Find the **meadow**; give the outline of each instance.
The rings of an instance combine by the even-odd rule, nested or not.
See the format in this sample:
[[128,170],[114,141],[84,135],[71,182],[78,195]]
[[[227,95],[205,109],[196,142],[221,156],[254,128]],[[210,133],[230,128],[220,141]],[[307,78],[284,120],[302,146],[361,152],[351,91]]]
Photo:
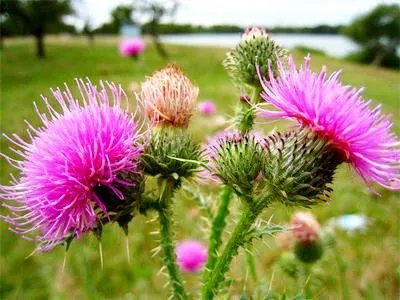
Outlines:
[[[26,138],[24,119],[36,126],[40,123],[31,102],[35,101],[42,107],[40,95],[44,95],[51,99],[50,89],[67,83],[71,88],[74,84],[74,78],[90,78],[92,82],[107,80],[122,84],[129,95],[133,106],[135,98],[131,88],[133,82],[138,83],[155,70],[173,62],[182,67],[194,83],[200,87],[199,100],[212,99],[217,103],[218,114],[228,121],[239,99],[239,92],[234,88],[221,64],[227,49],[178,46],[167,45],[170,58],[164,61],[150,44],[140,60],[135,61],[119,56],[116,39],[107,40],[97,39],[91,47],[82,40],[67,40],[51,39],[47,41],[47,58],[39,61],[34,55],[33,41],[27,39],[19,41],[6,41],[5,48],[1,52],[1,85],[0,96],[1,124],[0,133],[16,133]],[[100,264],[98,240],[92,235],[73,242],[68,253],[61,246],[48,253],[36,253],[30,256],[35,247],[31,242],[23,240],[9,230],[4,222],[0,222],[0,299],[167,299],[169,289],[165,286],[166,278],[159,271],[161,267],[161,254],[152,252],[158,245],[158,236],[152,234],[158,225],[151,221],[156,216],[151,214],[147,217],[138,216],[130,223],[128,241],[116,224],[106,226],[102,242],[104,261],[103,270]],[[366,232],[349,234],[341,230],[335,230],[335,245],[328,249],[313,271],[311,288],[315,299],[341,299],[344,284],[350,288],[350,299],[396,299],[399,295],[400,273],[400,228],[399,224],[400,206],[398,194],[378,188],[380,197],[371,193],[347,166],[342,166],[336,177],[331,201],[311,209],[323,226],[327,225],[331,218],[345,214],[358,213],[368,216],[369,222]],[[270,286],[274,292],[294,296],[305,287],[278,270],[275,266],[281,252],[272,238],[266,237],[254,245],[256,273],[250,276],[246,256],[242,253],[235,260],[229,274],[233,282],[226,297],[230,299],[238,299],[241,294],[250,295],[246,299],[263,299]],[[318,71],[324,63],[330,72],[342,68],[344,83],[366,88],[363,96],[373,99],[375,104],[382,103],[384,112],[391,113],[395,131],[400,134],[400,72],[354,64],[316,53],[312,58],[312,67]],[[174,209],[176,217],[175,231],[177,239],[194,238],[206,241],[208,224],[204,219],[206,212],[200,208],[193,196],[183,191],[176,195]],[[221,117],[207,117],[196,115],[189,129],[197,139],[205,141],[206,137],[225,127]],[[271,218],[273,223],[287,223],[292,213],[301,208],[289,208],[274,204],[264,214],[265,221]],[[194,300],[200,286],[200,274],[184,274],[186,285]],[[203,187],[201,193],[214,209],[219,187]],[[8,184],[11,169],[5,160],[0,159],[0,184]],[[238,201],[234,201],[226,235],[237,217]],[[278,123],[265,125],[259,123],[258,128],[266,132],[278,127]],[[7,141],[2,137],[0,143],[2,152],[9,154]],[[189,182],[185,185],[197,194],[198,185]],[[294,52],[296,61],[300,62],[305,53]]]

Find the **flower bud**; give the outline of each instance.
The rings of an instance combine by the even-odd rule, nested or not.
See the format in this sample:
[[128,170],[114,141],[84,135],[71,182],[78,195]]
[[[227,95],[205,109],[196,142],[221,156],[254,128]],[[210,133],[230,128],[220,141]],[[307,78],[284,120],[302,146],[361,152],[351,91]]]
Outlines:
[[142,158],[142,162],[145,173],[154,176],[168,177],[187,178],[193,175],[196,171],[199,165],[200,164],[194,162],[202,159],[200,145],[192,139],[190,135],[184,129],[174,129],[167,127],[163,127],[159,128],[153,128],[151,137],[145,148]]
[[217,177],[225,184],[230,186],[240,195],[248,195],[252,193],[254,181],[260,176],[263,162],[263,158],[262,147],[260,143],[260,138],[253,134],[242,134],[233,132],[229,133],[225,132],[216,136],[209,144],[205,152],[208,154],[210,168],[212,175]]
[[287,50],[276,44],[264,30],[255,27],[250,30],[246,29],[239,44],[228,53],[223,63],[224,66],[234,83],[247,92],[249,86],[261,91],[262,88],[256,70],[256,65],[259,66],[261,74],[268,76],[268,61],[271,61],[272,69],[277,70],[277,61],[278,57],[287,57]]
[[275,198],[287,205],[301,205],[306,207],[326,200],[332,190],[330,186],[337,167],[342,161],[340,153],[334,151],[328,142],[305,129],[288,132],[284,134],[277,133],[266,137],[264,147],[267,158],[263,171],[266,183],[266,192],[273,193]]
[[320,259],[322,257],[323,253],[323,247],[320,241],[318,240],[311,243],[306,243],[300,242],[296,243],[294,250],[294,252],[297,258],[301,261],[305,263],[313,263]]
[[175,127],[187,127],[193,112],[197,98],[199,89],[192,84],[187,76],[175,65],[168,65],[168,66],[156,72],[143,83],[140,98],[143,102],[145,107],[145,112],[147,116],[153,124],[169,125]]

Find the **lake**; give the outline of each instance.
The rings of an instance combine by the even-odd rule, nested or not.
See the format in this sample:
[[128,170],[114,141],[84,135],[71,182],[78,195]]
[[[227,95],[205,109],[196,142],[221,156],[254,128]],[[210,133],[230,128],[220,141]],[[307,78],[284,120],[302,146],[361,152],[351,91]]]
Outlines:
[[[272,34],[272,38],[285,47],[289,49],[292,49],[297,46],[304,46],[321,50],[325,52],[326,54],[337,57],[342,57],[350,53],[359,49],[359,46],[346,37],[341,35],[319,34],[276,34]],[[237,33],[220,34],[180,34],[162,35],[161,40],[166,43],[177,44],[203,46],[232,47],[239,42],[241,34]]]

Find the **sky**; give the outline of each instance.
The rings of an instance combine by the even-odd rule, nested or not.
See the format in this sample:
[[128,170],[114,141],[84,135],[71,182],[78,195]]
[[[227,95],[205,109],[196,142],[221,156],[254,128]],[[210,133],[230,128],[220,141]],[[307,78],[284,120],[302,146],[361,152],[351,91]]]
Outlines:
[[[187,23],[199,25],[231,24],[243,26],[259,25],[264,27],[283,26],[311,26],[321,24],[337,25],[350,23],[352,19],[359,15],[367,12],[379,4],[385,3],[388,4],[396,3],[400,4],[400,0],[395,1],[375,0],[336,0],[332,1],[316,0],[180,0],[180,5],[176,14],[173,18],[165,19],[164,22]],[[85,18],[89,15],[90,21],[93,27],[97,27],[110,20],[110,13],[112,9],[121,4],[130,4],[133,0],[82,0],[77,7],[79,14]],[[79,21],[74,21],[75,25],[82,26]]]

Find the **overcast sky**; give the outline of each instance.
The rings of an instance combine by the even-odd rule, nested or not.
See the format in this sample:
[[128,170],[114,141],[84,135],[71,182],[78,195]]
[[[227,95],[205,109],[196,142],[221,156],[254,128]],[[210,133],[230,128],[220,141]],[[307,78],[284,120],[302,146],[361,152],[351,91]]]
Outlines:
[[[276,25],[303,26],[321,24],[327,24],[336,25],[349,23],[353,18],[370,10],[377,5],[383,3],[396,3],[400,4],[400,0],[396,1],[374,0],[336,0],[332,1],[316,0],[180,0],[181,4],[175,16],[171,19],[163,20],[179,23],[188,23],[200,25],[229,24],[242,25],[240,26],[261,25],[267,27],[278,26]],[[79,10],[81,15],[89,14],[92,25],[96,27],[110,20],[110,13],[112,9],[121,4],[127,4],[132,3],[132,0],[85,0],[81,2]]]

